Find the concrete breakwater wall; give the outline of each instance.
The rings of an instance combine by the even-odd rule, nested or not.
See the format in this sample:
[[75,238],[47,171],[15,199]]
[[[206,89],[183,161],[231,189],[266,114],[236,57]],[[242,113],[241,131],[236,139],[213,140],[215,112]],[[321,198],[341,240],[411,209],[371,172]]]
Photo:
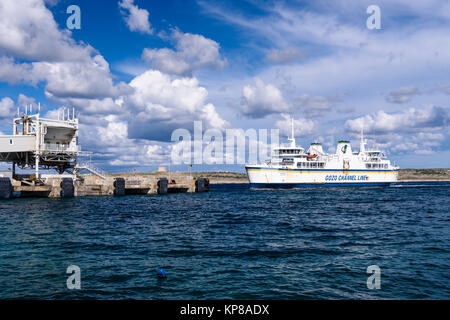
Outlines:
[[0,199],[7,199],[17,197],[40,197],[59,198],[85,196],[120,196],[134,194],[154,195],[172,193],[182,193],[209,192],[209,179],[205,178],[194,178],[187,176],[177,176],[176,179],[169,179],[165,177],[144,176],[136,175],[125,177],[109,177],[103,179],[94,175],[80,175],[76,177],[43,177],[37,181],[29,181],[22,179],[0,178]]

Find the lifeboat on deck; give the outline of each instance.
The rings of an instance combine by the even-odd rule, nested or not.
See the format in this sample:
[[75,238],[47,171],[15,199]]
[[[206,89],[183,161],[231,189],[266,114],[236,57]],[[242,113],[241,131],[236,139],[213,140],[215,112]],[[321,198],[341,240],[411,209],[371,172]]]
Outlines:
[[313,159],[317,157],[317,155],[315,154],[311,154],[313,155],[306,155],[306,158],[309,159]]

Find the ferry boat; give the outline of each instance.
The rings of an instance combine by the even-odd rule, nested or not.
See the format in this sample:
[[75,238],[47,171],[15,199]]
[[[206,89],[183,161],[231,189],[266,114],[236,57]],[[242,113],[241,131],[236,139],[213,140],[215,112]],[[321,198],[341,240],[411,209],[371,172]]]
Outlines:
[[287,139],[291,143],[285,146],[281,145],[274,149],[272,156],[262,164],[245,166],[251,188],[279,188],[353,186],[387,186],[397,181],[399,167],[392,164],[379,149],[366,149],[366,142],[361,131],[360,152],[353,152],[349,141],[338,141],[335,154],[324,152],[321,143],[311,143],[308,150],[297,146],[295,141],[293,119],[292,120],[291,137]]

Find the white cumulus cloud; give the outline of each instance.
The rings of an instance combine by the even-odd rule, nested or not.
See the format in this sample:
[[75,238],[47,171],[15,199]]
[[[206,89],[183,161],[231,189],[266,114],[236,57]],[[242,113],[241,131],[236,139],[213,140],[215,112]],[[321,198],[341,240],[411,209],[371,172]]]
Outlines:
[[127,25],[131,31],[136,31],[147,34],[153,34],[153,30],[151,27],[149,20],[149,13],[147,10],[139,8],[138,6],[134,4],[134,0],[123,0],[119,2],[119,7],[121,8],[121,12]]
[[255,86],[247,85],[243,87],[240,108],[241,113],[252,118],[261,118],[273,113],[290,112],[290,107],[283,97],[281,92],[278,88],[271,84],[265,84],[260,78],[255,78]]
[[200,86],[196,78],[174,78],[155,70],[149,70],[135,78],[130,82],[130,86],[134,89],[134,93],[128,96],[124,97],[124,108],[130,113],[128,131],[130,138],[135,138],[166,141],[170,139],[171,132],[178,128],[192,129],[194,120],[202,120],[204,128],[214,128],[222,130],[229,125],[227,121],[223,120],[217,112],[213,104],[207,102],[208,93],[206,89]]
[[145,48],[142,54],[142,58],[146,61],[151,64],[152,68],[171,74],[185,76],[191,76],[193,71],[201,68],[222,69],[228,62],[220,56],[220,45],[215,41],[204,37],[204,36],[196,34],[184,33],[176,29],[173,29],[169,39],[174,42],[175,50],[166,48],[156,49]]
[[10,118],[14,112],[14,102],[11,98],[7,97],[5,97],[0,100],[0,119]]
[[450,117],[448,112],[446,109],[434,106],[429,106],[423,109],[410,108],[397,113],[387,113],[382,110],[380,110],[373,114],[366,115],[362,117],[346,121],[345,128],[349,131],[358,132],[362,129],[369,133],[382,134],[390,132],[408,132],[439,129],[448,126]]
[[0,8],[0,53],[4,55],[0,56],[0,80],[12,84],[23,83],[34,85],[40,82],[44,82],[46,91],[51,95],[65,97],[82,97],[93,98],[117,96],[129,89],[125,83],[114,84],[108,63],[92,46],[74,41],[69,31],[59,29],[52,14],[46,7],[43,0],[23,0],[21,1],[2,1]]

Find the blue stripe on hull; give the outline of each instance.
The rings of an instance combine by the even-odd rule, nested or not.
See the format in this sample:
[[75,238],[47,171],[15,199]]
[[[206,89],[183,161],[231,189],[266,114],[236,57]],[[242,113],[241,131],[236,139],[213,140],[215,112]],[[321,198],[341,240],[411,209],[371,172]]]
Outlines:
[[287,189],[292,188],[319,187],[345,187],[368,186],[388,186],[392,184],[392,182],[366,182],[362,183],[250,183],[250,188],[283,188]]

